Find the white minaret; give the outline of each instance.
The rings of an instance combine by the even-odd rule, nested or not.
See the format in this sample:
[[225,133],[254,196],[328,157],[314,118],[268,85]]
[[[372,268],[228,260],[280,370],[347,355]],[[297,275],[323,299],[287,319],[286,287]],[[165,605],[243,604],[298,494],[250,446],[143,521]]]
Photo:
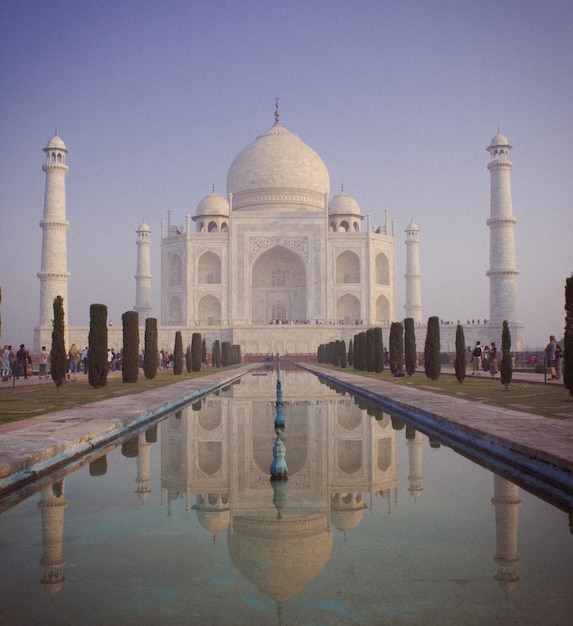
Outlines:
[[136,302],[133,309],[139,313],[140,323],[150,316],[152,311],[151,274],[151,269],[150,252],[151,242],[150,238],[151,230],[144,221],[139,227],[137,231],[138,238],[136,243],[138,248],[137,260],[136,287]]
[[514,228],[516,221],[512,213],[512,205],[510,179],[510,172],[512,165],[509,159],[510,146],[506,138],[501,134],[497,132],[486,149],[490,154],[490,161],[486,168],[490,171],[490,218],[486,221],[490,231],[490,268],[486,273],[490,281],[490,325],[499,327],[504,320],[514,324],[517,320],[517,272],[515,262]]
[[422,324],[422,318],[421,278],[419,256],[419,228],[412,220],[406,230],[406,245],[407,249],[406,266],[406,272],[404,276],[406,280],[406,292],[405,317],[413,319],[415,324]]
[[[67,286],[70,275],[67,269],[67,248],[66,235],[69,224],[66,220],[66,208],[65,177],[68,171],[65,161],[69,152],[57,132],[42,151],[46,154],[46,162],[42,168],[46,174],[44,208],[43,220],[39,223],[43,231],[42,246],[41,269],[37,275],[41,281],[40,300],[40,334],[43,338],[46,332],[51,333],[53,314],[53,301],[59,294],[63,299],[66,327],[67,325],[68,297]],[[39,350],[39,345],[34,347]]]

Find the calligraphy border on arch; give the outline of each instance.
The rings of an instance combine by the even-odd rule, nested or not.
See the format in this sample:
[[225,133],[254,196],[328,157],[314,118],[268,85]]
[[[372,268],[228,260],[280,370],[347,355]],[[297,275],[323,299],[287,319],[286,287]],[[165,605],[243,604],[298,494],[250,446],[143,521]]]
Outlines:
[[282,245],[293,250],[298,253],[308,262],[308,237],[286,236],[268,236],[264,237],[251,237],[249,240],[249,251],[251,259],[262,251],[267,249],[275,245]]

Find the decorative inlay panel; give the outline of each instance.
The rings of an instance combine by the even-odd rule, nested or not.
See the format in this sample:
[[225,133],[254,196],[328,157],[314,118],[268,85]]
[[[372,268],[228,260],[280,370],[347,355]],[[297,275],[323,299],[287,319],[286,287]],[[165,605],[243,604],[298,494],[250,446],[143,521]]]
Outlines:
[[276,245],[281,245],[287,248],[289,248],[300,254],[307,262],[308,258],[308,237],[284,236],[267,236],[265,237],[251,237],[249,240],[249,253],[251,258],[258,255],[262,251]]

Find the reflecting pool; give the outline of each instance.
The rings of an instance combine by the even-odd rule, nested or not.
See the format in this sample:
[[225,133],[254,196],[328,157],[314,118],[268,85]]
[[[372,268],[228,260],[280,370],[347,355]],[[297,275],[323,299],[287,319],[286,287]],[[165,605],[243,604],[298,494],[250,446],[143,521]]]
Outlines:
[[362,408],[348,394],[340,395],[303,370],[282,371],[288,482],[269,482],[269,469],[273,460],[276,372],[254,372],[230,387],[167,418],[68,473],[61,472],[23,495],[0,504],[0,620],[6,625],[246,624],[250,625],[387,624],[569,624],[573,601],[573,542],[567,514],[381,411]]

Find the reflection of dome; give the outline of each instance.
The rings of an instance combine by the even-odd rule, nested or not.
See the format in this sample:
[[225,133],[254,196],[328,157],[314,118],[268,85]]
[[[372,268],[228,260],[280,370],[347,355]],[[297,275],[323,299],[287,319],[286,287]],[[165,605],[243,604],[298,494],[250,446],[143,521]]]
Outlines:
[[329,191],[329,177],[326,167],[318,154],[280,124],[277,120],[274,126],[266,133],[260,136],[237,156],[230,167],[227,178],[227,193],[233,193],[233,210],[269,206],[295,205],[297,209],[304,208],[323,211],[325,201],[324,197]]
[[365,504],[358,510],[350,510],[346,511],[342,510],[338,511],[332,511],[331,520],[334,526],[341,531],[349,531],[357,527],[361,523],[364,509],[366,506]]
[[331,520],[334,526],[339,530],[344,531],[348,531],[353,529],[359,525],[362,519],[364,509],[368,508],[362,499],[362,494],[340,493],[336,493],[331,496]]
[[213,511],[197,510],[197,518],[200,524],[212,535],[216,535],[228,525],[230,521],[230,511],[229,509],[221,511]]
[[231,559],[242,575],[252,583],[262,592],[270,596],[277,602],[284,602],[299,592],[323,570],[330,557],[332,546],[332,534],[328,529],[327,515],[292,516],[284,513],[282,519],[277,521],[276,517],[260,518],[235,517],[228,533],[228,543]]
[[359,205],[353,197],[343,192],[333,197],[328,206],[329,215],[342,214],[347,215],[349,214],[360,215],[361,213]]
[[229,206],[226,200],[214,191],[213,192],[201,200],[197,208],[196,214],[197,216],[206,215],[212,216],[217,215],[228,216],[229,212]]

